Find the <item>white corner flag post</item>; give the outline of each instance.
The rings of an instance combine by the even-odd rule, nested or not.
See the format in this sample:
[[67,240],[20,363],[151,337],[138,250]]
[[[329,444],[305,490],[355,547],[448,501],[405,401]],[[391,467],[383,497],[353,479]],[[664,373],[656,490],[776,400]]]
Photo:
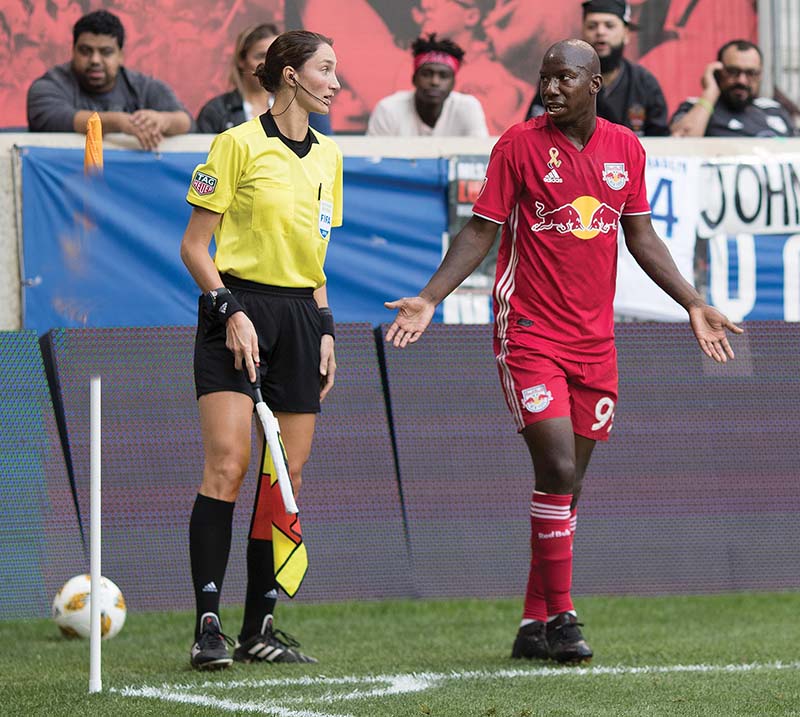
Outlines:
[[100,603],[101,583],[101,377],[92,375],[90,383],[90,662],[89,693],[102,692],[101,663],[101,607]]

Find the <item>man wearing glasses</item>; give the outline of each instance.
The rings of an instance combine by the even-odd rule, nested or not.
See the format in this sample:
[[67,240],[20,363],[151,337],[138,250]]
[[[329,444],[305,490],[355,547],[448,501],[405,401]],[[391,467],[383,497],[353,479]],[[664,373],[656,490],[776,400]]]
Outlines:
[[678,109],[671,119],[670,127],[671,135],[679,137],[786,137],[795,135],[792,120],[779,103],[771,99],[758,96],[762,67],[762,54],[757,45],[745,40],[735,40],[727,43],[718,51],[717,60],[708,65],[701,80],[703,91],[700,97],[687,99]]

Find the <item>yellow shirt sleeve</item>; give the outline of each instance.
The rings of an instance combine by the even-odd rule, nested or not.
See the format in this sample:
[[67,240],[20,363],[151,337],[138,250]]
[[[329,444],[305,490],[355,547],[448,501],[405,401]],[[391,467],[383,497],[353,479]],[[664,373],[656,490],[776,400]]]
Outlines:
[[245,160],[243,147],[228,133],[219,134],[213,141],[206,162],[197,166],[194,171],[186,199],[190,204],[222,214],[228,209],[234,197],[241,175]]

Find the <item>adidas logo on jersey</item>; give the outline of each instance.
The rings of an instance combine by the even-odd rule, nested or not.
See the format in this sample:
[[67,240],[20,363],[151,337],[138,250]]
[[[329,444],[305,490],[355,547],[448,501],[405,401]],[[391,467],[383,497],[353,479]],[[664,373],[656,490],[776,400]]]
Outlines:
[[555,168],[552,168],[550,172],[549,172],[544,176],[543,181],[547,183],[562,183],[563,180],[558,173]]
[[209,593],[217,593],[218,591],[217,587],[214,581],[211,581],[202,588],[202,592]]

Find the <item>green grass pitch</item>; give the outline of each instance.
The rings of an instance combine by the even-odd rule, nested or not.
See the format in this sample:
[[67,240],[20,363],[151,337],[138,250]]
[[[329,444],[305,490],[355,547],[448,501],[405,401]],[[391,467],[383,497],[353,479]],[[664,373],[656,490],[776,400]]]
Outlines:
[[[89,641],[63,640],[51,620],[0,621],[0,714],[17,715],[137,717],[141,715],[267,715],[277,717],[486,717],[723,716],[800,715],[800,593],[755,594],[749,593],[708,596],[648,598],[582,598],[576,603],[596,659],[587,668],[562,667],[549,663],[510,660],[509,655],[521,608],[520,600],[473,600],[357,602],[316,605],[279,604],[277,626],[298,637],[306,650],[320,660],[318,665],[238,665],[222,672],[200,673],[190,670],[188,660],[193,616],[187,613],[130,613],[121,635],[103,644],[103,693],[88,695]],[[242,613],[238,608],[223,609],[223,628],[235,636]]]

